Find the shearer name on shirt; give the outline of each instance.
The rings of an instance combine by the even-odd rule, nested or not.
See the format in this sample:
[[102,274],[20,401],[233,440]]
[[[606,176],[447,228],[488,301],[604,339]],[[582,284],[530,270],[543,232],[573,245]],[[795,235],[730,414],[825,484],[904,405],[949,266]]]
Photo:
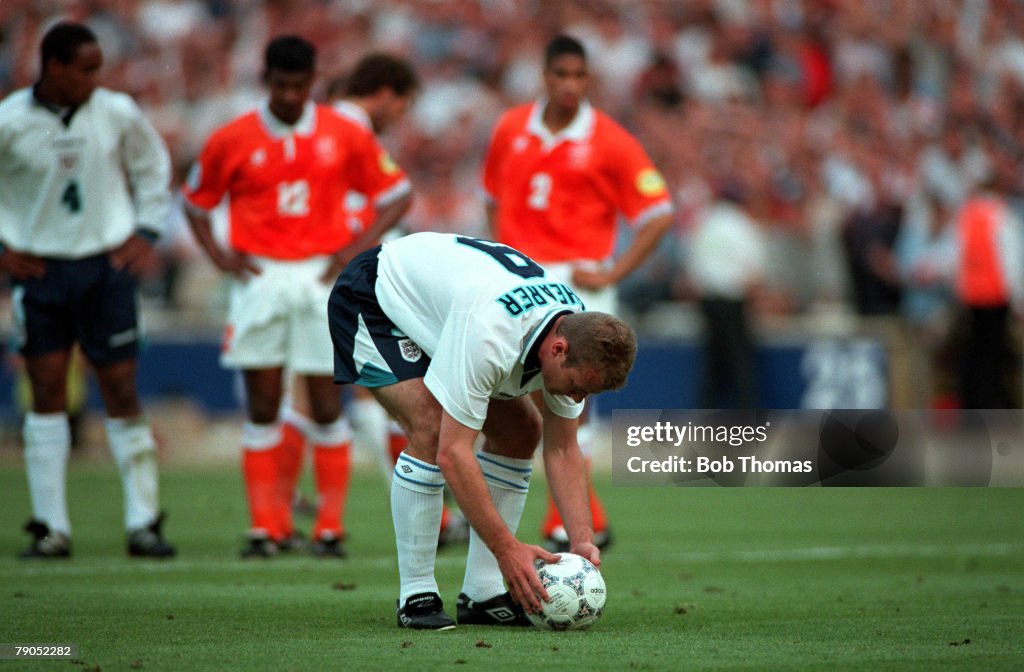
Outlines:
[[565,284],[552,282],[520,285],[503,294],[496,299],[510,316],[518,317],[535,308],[549,306],[555,304],[584,307],[582,302],[572,289]]

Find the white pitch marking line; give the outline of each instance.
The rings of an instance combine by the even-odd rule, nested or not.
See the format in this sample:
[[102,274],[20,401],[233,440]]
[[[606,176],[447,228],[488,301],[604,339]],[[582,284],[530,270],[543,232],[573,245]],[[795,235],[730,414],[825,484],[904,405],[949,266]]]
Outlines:
[[[698,564],[733,562],[754,564],[796,561],[827,561],[857,559],[916,558],[963,556],[983,556],[992,557],[1024,555],[1024,543],[995,543],[993,544],[828,546],[784,549],[689,552],[670,554],[669,558],[677,563]],[[240,561],[234,559],[191,561],[179,559],[161,562],[139,562],[112,564],[106,559],[101,561],[79,560],[47,562],[36,562],[0,569],[0,577],[47,576],[81,576],[140,573],[147,574],[161,574],[228,571],[235,573],[248,571],[274,569],[284,572],[307,570],[312,567],[344,571],[347,566],[343,562],[330,565],[318,559],[285,558],[266,562],[258,560]],[[360,567],[370,566],[391,569],[395,567],[395,559],[390,556],[374,558],[371,562],[359,562]],[[464,557],[460,555],[444,555],[437,558],[436,565],[444,567],[464,564]],[[615,560],[640,561],[647,557],[641,554],[629,554],[616,550]]]
[[[276,560],[254,559],[244,561],[231,558],[192,561],[178,559],[162,561],[127,561],[123,564],[110,563],[109,559],[93,560],[24,561],[12,567],[0,569],[0,579],[27,576],[84,576],[139,573],[146,574],[163,574],[224,571],[234,573],[259,570],[276,570],[283,573],[308,570],[312,568],[323,569],[343,573],[347,567],[345,562],[334,562],[313,558],[284,558]],[[396,561],[392,556],[375,558],[368,562],[359,562],[360,567],[396,568]],[[437,567],[464,563],[464,556],[441,556],[436,560]]]

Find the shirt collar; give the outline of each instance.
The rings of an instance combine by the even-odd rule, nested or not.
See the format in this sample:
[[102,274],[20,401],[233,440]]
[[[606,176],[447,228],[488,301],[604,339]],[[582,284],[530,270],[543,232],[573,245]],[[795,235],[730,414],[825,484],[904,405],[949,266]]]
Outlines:
[[520,388],[525,387],[531,379],[541,372],[541,364],[539,354],[541,344],[553,327],[558,318],[564,315],[572,314],[573,311],[556,309],[549,313],[541,323],[537,325],[528,337],[520,359],[523,366]]
[[548,103],[547,98],[539,98],[532,106],[527,124],[527,131],[541,139],[545,146],[552,146],[562,141],[584,142],[592,136],[596,116],[593,108],[587,100],[581,101],[576,115],[570,124],[556,134],[552,134],[543,123],[543,113]]
[[334,110],[340,114],[354,121],[366,129],[372,131],[372,121],[369,115],[363,107],[349,100],[342,100],[334,104]]
[[268,99],[259,109],[260,118],[269,134],[279,138],[294,134],[305,136],[311,135],[315,129],[316,104],[311,101],[307,101],[299,120],[293,125],[286,124],[279,119],[270,111]]
[[39,85],[37,82],[31,89],[31,99],[34,104],[45,109],[59,117],[65,125],[69,125],[72,117],[80,106],[63,106],[41,99],[38,94],[38,89]]

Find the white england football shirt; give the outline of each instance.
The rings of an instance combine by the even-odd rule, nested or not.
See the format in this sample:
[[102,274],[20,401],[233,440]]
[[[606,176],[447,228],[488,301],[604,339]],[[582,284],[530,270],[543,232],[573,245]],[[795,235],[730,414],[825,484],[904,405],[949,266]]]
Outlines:
[[[423,381],[445,410],[460,423],[475,429],[482,429],[490,399],[514,398],[544,388],[535,349],[560,314],[583,311],[584,307],[570,287],[547,276],[543,268],[514,249],[488,241],[448,234],[418,233],[385,244],[380,254],[376,292],[381,308],[402,332],[421,347],[432,360]],[[564,395],[552,395],[544,391],[546,403],[557,416],[577,418],[585,406]]]
[[69,123],[35,99],[30,88],[17,90],[0,103],[0,240],[14,249],[40,256],[74,259],[87,257],[116,247],[140,227],[159,233],[165,228],[170,206],[170,160],[163,142],[130,96],[98,87],[87,102],[74,111]]

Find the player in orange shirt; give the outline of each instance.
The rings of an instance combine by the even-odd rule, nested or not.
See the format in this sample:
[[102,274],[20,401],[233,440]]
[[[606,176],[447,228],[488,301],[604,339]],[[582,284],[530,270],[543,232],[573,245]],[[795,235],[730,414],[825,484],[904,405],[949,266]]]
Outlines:
[[[496,240],[527,254],[559,279],[571,284],[589,310],[616,313],[615,285],[644,261],[673,224],[674,210],[663,179],[638,141],[607,115],[593,108],[585,98],[590,79],[583,44],[562,34],[547,44],[543,76],[546,92],[542,99],[508,110],[497,122],[484,163],[483,186],[488,197],[487,216]],[[567,551],[568,540],[555,506],[549,501],[549,511],[541,529],[552,550]],[[606,546],[610,539],[604,509],[591,487],[591,506],[596,544]],[[621,255],[612,259],[617,219],[621,214],[635,230],[631,243]],[[586,433],[581,431],[580,444],[586,453]]]
[[[336,79],[328,86],[327,97],[335,110],[376,134],[382,134],[406,113],[418,86],[418,79],[411,63],[390,54],[379,52],[367,54],[359,61],[349,77]],[[398,423],[392,419],[365,386],[352,385],[353,397],[346,411],[351,421],[355,447],[368,448],[379,460],[389,480],[392,475],[395,462],[408,444],[408,439]],[[442,510],[440,546],[463,542],[468,538],[468,525],[460,512],[452,510],[446,503]],[[351,189],[345,197],[345,210],[353,227],[366,228],[371,226],[376,215],[365,195]],[[403,234],[399,227],[388,232],[386,239],[393,239]]]
[[[374,134],[382,134],[399,122],[408,110],[419,87],[419,78],[412,64],[403,58],[383,52],[374,52],[362,57],[348,76],[335,78],[327,85],[326,100],[337,112]],[[352,429],[353,449],[366,451],[377,458],[390,480],[396,458],[405,448],[408,441],[403,431],[364,387],[355,385],[346,410]],[[286,492],[294,489],[301,471],[301,464],[309,430],[309,403],[303,388],[303,376],[295,376],[282,411],[283,430],[285,435],[284,485]],[[344,209],[350,229],[357,232],[370,229],[377,215],[375,207],[366,195],[351,188],[344,196]],[[460,514],[453,515],[446,506],[442,516],[441,545],[464,540],[468,533],[468,526]],[[386,239],[402,235],[401,227],[396,227],[387,232]]]
[[[311,43],[294,35],[274,38],[266,47],[263,79],[269,90],[268,102],[213,132],[183,187],[193,233],[216,267],[233,275],[221,364],[243,370],[248,418],[243,431],[243,469],[251,518],[249,541],[242,557],[270,557],[293,536],[290,489],[282,487],[283,434],[279,417],[285,368],[303,375],[313,421],[312,438],[319,505],[313,535],[317,555],[344,557],[343,509],[350,472],[349,428],[341,413],[340,391],[333,383],[333,349],[326,320],[326,306],[332,282],[348,260],[371,245],[405,213],[411,202],[410,182],[367,130],[308,98],[315,76],[315,50]],[[341,204],[348,189],[356,189],[372,199],[377,215],[371,228],[353,233]],[[208,212],[226,199],[229,214],[227,247],[216,239]]]
[[[328,87],[327,98],[335,111],[376,134],[381,134],[400,120],[410,107],[418,86],[418,78],[412,65],[405,60],[386,53],[370,53],[361,59],[348,77],[334,79]],[[353,386],[353,398],[347,409],[353,428],[354,441],[357,447],[365,448],[379,460],[389,478],[398,455],[403,451],[408,441],[400,428],[366,389],[360,386]],[[363,229],[371,227],[376,214],[366,195],[356,190],[349,190],[345,197],[344,209],[353,227]],[[403,235],[399,226],[388,232],[388,239]]]

